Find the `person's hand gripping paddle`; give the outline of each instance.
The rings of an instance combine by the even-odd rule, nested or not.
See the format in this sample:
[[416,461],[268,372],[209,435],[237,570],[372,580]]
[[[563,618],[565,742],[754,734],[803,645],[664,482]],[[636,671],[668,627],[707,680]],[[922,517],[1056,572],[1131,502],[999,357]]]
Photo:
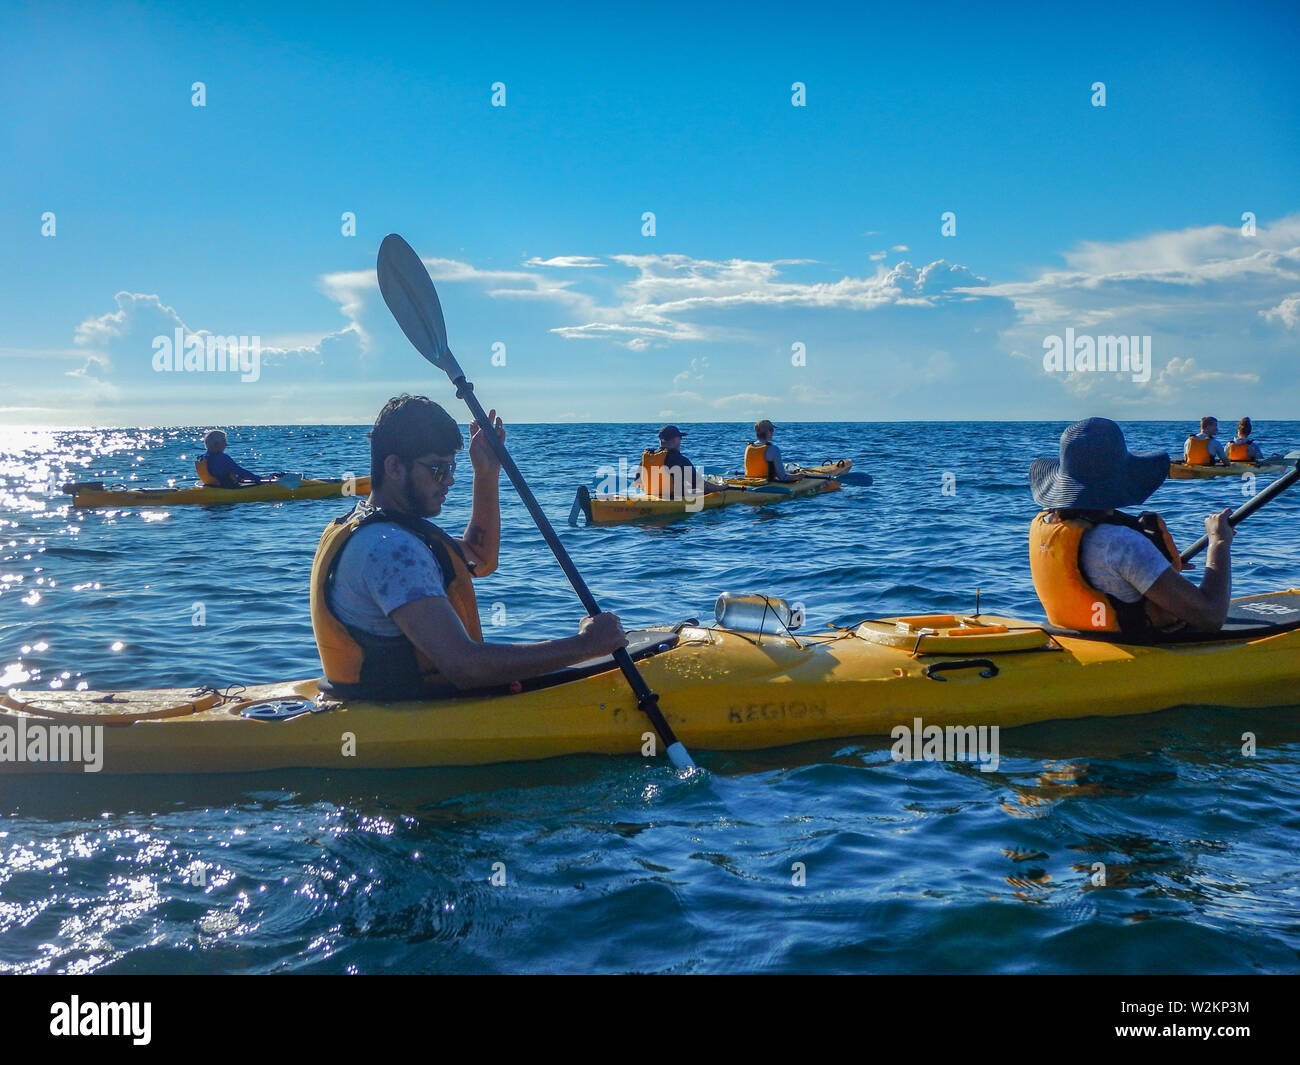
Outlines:
[[[480,426],[491,427],[486,413],[449,348],[442,309],[434,284],[418,255],[400,235],[390,234],[382,241],[377,260],[378,283],[383,298],[407,338],[426,360],[445,372]],[[600,614],[600,608],[502,442],[489,428],[485,436],[589,615]],[[635,694],[639,708],[647,715],[665,745],[667,756],[676,767],[692,767],[694,762],[661,713],[655,693],[651,691],[625,648],[618,648],[612,655]]]

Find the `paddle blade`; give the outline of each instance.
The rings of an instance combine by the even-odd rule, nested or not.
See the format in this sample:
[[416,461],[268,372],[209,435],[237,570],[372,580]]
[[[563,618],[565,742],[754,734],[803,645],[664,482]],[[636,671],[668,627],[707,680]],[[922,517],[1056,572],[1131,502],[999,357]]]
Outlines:
[[287,473],[279,475],[276,482],[292,491],[296,491],[300,486],[303,478],[300,473]]
[[448,374],[454,380],[464,375],[448,347],[444,319],[437,292],[427,270],[417,254],[399,234],[389,234],[380,245],[377,261],[377,275],[380,290],[384,300],[406,337],[425,358]]

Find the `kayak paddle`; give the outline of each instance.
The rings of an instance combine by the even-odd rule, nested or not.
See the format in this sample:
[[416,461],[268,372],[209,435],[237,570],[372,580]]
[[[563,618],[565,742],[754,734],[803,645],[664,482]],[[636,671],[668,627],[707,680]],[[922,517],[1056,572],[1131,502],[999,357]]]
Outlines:
[[[1229,524],[1234,527],[1270,501],[1275,498],[1300,479],[1300,462],[1292,470],[1259,492],[1230,515],[1228,519]],[[1209,536],[1205,533],[1192,545],[1181,553],[1182,562],[1187,562],[1206,548],[1209,542]]]
[[[382,297],[408,339],[426,360],[444,371],[456,388],[456,394],[466,402],[511,481],[589,615],[599,614],[600,608],[514,462],[494,430],[473,388],[448,346],[444,318],[435,286],[418,255],[400,235],[390,234],[382,241],[377,260],[377,276]],[[624,647],[614,650],[613,656],[636,696],[638,707],[647,715],[666,746],[666,753],[673,765],[684,769],[695,764],[662,714],[657,700]]]

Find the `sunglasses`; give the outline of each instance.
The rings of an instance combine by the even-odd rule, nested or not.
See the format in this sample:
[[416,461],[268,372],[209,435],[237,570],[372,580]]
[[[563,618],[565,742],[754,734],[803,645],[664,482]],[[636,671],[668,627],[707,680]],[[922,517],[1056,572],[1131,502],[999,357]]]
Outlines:
[[456,468],[455,460],[442,461],[433,463],[426,463],[412,458],[411,463],[425,468],[435,480],[442,481],[450,480],[453,476]]

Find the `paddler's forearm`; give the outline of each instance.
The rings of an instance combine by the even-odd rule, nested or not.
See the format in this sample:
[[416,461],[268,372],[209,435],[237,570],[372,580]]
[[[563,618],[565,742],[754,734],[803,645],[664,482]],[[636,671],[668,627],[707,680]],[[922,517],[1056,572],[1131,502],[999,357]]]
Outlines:
[[1230,542],[1216,539],[1211,541],[1208,549],[1204,573],[1200,586],[1202,594],[1222,620],[1226,616],[1231,594],[1231,575]]
[[464,533],[464,542],[478,562],[477,575],[482,576],[492,572],[497,568],[500,543],[499,471],[488,474],[474,473],[471,516]]

